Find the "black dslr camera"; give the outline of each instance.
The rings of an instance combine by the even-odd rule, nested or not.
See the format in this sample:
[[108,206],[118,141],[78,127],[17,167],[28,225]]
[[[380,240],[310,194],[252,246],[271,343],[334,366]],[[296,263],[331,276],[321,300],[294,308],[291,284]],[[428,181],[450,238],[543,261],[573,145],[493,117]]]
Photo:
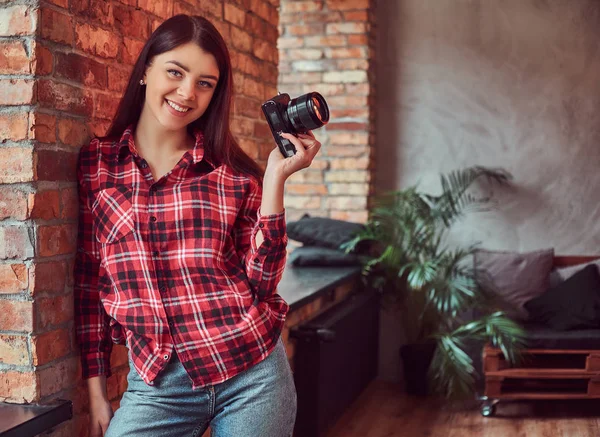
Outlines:
[[282,93],[263,103],[261,107],[277,144],[284,157],[292,157],[296,152],[296,147],[288,140],[278,135],[283,132],[296,135],[299,133],[306,133],[311,130],[321,127],[329,122],[329,109],[325,100],[318,92],[312,92],[300,96],[292,100],[288,94]]

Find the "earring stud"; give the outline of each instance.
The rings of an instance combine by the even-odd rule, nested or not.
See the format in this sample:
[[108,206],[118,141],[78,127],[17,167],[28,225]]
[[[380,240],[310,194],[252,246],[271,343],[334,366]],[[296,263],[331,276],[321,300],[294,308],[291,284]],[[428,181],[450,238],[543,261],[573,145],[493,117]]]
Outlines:
[[141,84],[139,85],[143,85],[141,86],[145,85],[145,83],[143,79],[141,79],[139,83]]

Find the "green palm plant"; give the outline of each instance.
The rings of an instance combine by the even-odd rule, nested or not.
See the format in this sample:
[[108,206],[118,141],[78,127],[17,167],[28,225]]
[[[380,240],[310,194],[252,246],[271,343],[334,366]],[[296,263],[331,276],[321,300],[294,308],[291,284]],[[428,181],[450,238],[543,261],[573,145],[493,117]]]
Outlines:
[[512,177],[505,170],[476,166],[441,175],[441,195],[432,195],[419,191],[416,186],[386,194],[378,198],[363,231],[341,247],[348,252],[354,251],[359,244],[367,242],[371,252],[364,263],[363,277],[367,285],[384,295],[385,299],[401,306],[405,337],[409,343],[435,342],[436,348],[429,370],[430,386],[450,398],[459,398],[472,395],[475,391],[475,371],[473,362],[466,351],[466,344],[473,341],[488,342],[501,349],[510,362],[517,362],[520,350],[524,344],[524,333],[521,327],[499,310],[502,306],[485,277],[473,264],[474,245],[466,248],[452,247],[446,243],[447,235],[452,225],[468,212],[488,210],[492,204],[491,197],[474,196],[469,190],[476,181],[485,180],[488,184],[507,185]]

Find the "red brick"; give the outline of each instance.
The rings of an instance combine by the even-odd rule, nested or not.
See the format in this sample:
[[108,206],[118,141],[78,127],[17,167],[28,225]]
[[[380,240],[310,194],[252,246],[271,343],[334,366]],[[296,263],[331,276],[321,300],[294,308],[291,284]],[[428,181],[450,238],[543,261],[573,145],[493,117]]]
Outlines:
[[363,155],[369,152],[369,147],[365,145],[363,146],[350,146],[332,145],[328,145],[325,149],[325,154],[328,156],[338,157],[341,156],[351,156],[355,157]]
[[0,36],[6,36],[10,37],[24,35],[32,35],[35,31],[37,24],[37,16],[36,12],[31,10],[27,5],[17,5],[13,6],[10,6],[0,9]]
[[186,15],[197,15],[197,8],[188,3],[186,3],[182,1],[176,1],[174,4],[174,8],[173,15],[185,14]]
[[298,195],[323,195],[327,194],[327,186],[323,184],[287,184],[286,187],[286,193]]
[[49,2],[63,8],[68,8],[69,2],[69,0],[49,0]]
[[93,101],[89,91],[66,84],[56,82],[49,80],[40,80],[38,84],[38,97],[39,101],[42,106],[83,116],[92,116]]
[[24,373],[16,371],[5,371],[0,373],[0,401],[11,403],[29,403],[34,402],[39,399],[38,388],[38,382],[37,375],[33,372]]
[[281,10],[282,14],[294,14],[304,12],[310,12],[319,11],[323,9],[323,0],[319,1],[285,1],[282,6]]
[[45,331],[50,327],[60,325],[67,323],[73,319],[73,298],[72,294],[63,295],[65,294],[46,298],[36,298],[36,318],[37,324],[36,331]]
[[254,55],[260,59],[277,64],[278,60],[278,51],[275,45],[270,42],[262,40],[256,40],[253,45],[253,51]]
[[110,122],[106,120],[91,119],[87,124],[90,135],[98,137],[105,136],[110,126]]
[[365,96],[370,94],[371,90],[370,84],[366,83],[356,83],[354,84],[347,84],[345,85],[347,92],[348,95],[361,95]]
[[155,15],[164,19],[168,18],[172,15],[173,11],[173,0],[159,0],[161,1],[153,0],[138,0],[138,7],[147,11]]
[[353,35],[348,35],[348,45],[352,46],[353,45],[367,45],[368,43],[368,35],[362,34],[355,34]]
[[109,120],[112,120],[116,112],[119,102],[119,98],[115,96],[107,94],[101,93],[95,93],[94,100],[94,117],[97,118]]
[[234,70],[238,70],[246,74],[256,77],[260,77],[260,69],[256,61],[251,57],[247,54],[234,50],[231,51],[232,62],[232,66]]
[[295,48],[297,48],[302,47],[304,43],[304,38],[298,37],[288,37],[283,36],[277,40],[277,45],[280,50],[282,49]]
[[108,89],[111,91],[115,91],[121,93],[124,91],[128,83],[132,68],[128,66],[121,67],[116,65],[112,65],[108,70]]
[[112,370],[113,369],[126,365],[128,362],[128,350],[125,346],[121,345],[114,345],[113,349],[112,349],[110,361]]
[[67,272],[67,268],[64,262],[54,261],[52,262],[35,262],[29,270],[29,290],[31,295],[36,296],[40,293],[48,293],[59,294],[64,292]]
[[345,132],[330,132],[329,135],[329,139],[330,145],[355,145],[359,146],[368,144],[368,133],[364,132],[351,132],[353,133]]
[[71,153],[63,151],[45,150],[37,150],[35,153],[36,168],[35,179],[39,181],[73,181],[76,177],[76,168],[78,156],[77,152]]
[[368,211],[336,211],[332,210],[330,213],[330,218],[340,220],[348,221],[356,223],[366,223],[368,216]]
[[22,260],[26,258],[30,258],[34,256],[32,242],[27,228],[23,226],[2,226],[0,229],[0,259],[17,259]]
[[8,185],[6,186],[0,186],[0,220],[7,218],[12,218],[18,220],[26,220],[28,211],[27,206],[27,194],[21,190]]
[[36,112],[31,112],[29,121],[30,125],[30,133],[29,137],[43,143],[56,143],[56,117],[53,115]]
[[261,121],[256,121],[254,124],[254,131],[253,133],[255,137],[260,138],[267,138],[271,139],[272,138],[272,134],[269,126],[265,120],[259,120]]
[[243,117],[234,117],[231,126],[232,133],[237,137],[240,136],[254,136],[255,129],[254,128],[254,121],[250,119]]
[[366,131],[369,127],[368,123],[348,122],[331,122],[327,124],[327,131],[340,130],[362,131]]
[[39,191],[34,193],[30,193],[28,197],[29,214],[30,218],[35,219],[50,220],[59,218],[59,193],[55,190],[48,190],[44,191]]
[[44,257],[74,253],[76,246],[76,229],[75,225],[56,225],[52,226],[39,226],[37,232],[37,252],[39,256]]
[[0,334],[0,363],[16,365],[30,365],[29,357],[27,336],[4,335]]
[[257,159],[258,157],[259,149],[258,145],[255,140],[250,139],[246,138],[239,138],[238,142],[242,150],[249,156],[253,159]]
[[250,10],[255,14],[264,20],[270,23],[276,24],[278,21],[278,11],[267,2],[263,0],[250,0]]
[[34,81],[25,79],[0,79],[0,88],[2,91],[0,94],[0,106],[19,105],[26,105],[35,103],[34,96]]
[[365,59],[341,59],[336,61],[335,68],[338,70],[365,70],[365,71],[369,69],[369,62]]
[[19,264],[0,264],[0,294],[16,294],[25,291],[28,287],[27,267],[23,264],[17,263]]
[[224,16],[225,20],[230,22],[236,26],[244,28],[246,23],[246,12],[234,5],[229,3],[224,3]]
[[59,139],[62,143],[77,147],[89,142],[90,136],[86,124],[78,120],[67,118],[61,118],[58,123],[58,133]]
[[293,83],[312,84],[321,83],[323,76],[321,72],[298,72],[293,74],[283,76],[281,79],[281,83],[287,84],[288,83]]
[[30,60],[25,49],[24,41],[2,41],[0,44],[0,74],[27,74],[31,72]]
[[316,196],[286,196],[286,207],[298,209],[312,210],[321,209],[321,198]]
[[80,379],[79,361],[79,357],[70,357],[57,362],[46,368],[38,371],[40,393],[41,397],[49,396],[74,386]]
[[81,15],[88,17],[93,21],[99,22],[107,26],[111,26],[114,24],[113,7],[112,2],[108,2],[105,0],[89,0],[89,5],[85,11]]
[[252,52],[253,40],[252,36],[248,33],[244,31],[232,26],[230,29],[231,34],[232,44],[235,48],[245,52]]
[[273,38],[270,23],[265,22],[258,17],[252,14],[245,14],[245,25],[242,27],[247,31],[253,36],[257,36],[262,39],[268,41],[272,44],[277,40],[279,33],[275,28],[276,33]]
[[0,300],[0,330],[5,331],[32,332],[34,323],[33,316],[33,302],[29,301]]
[[330,108],[330,119],[335,119],[347,117],[352,118],[361,119],[365,119],[365,120],[369,118],[370,112],[368,108],[359,109],[347,108]]
[[325,25],[322,23],[310,23],[306,24],[299,24],[289,25],[285,26],[285,35],[298,36],[316,35],[323,34],[325,30]]
[[346,195],[365,196],[369,196],[369,184],[363,183],[364,184],[344,183],[337,184],[333,183],[329,184],[329,188],[330,194],[335,195]]
[[121,44],[117,34],[85,23],[80,24],[78,23],[75,29],[75,33],[76,47],[94,55],[105,58],[114,58],[117,56],[118,50]]
[[67,355],[71,352],[71,334],[69,330],[61,329],[35,336],[32,339],[32,349],[33,363],[35,366],[39,366]]
[[326,182],[347,182],[356,183],[365,182],[369,182],[370,178],[369,172],[365,170],[340,170],[336,171],[331,171],[325,174],[325,178]]
[[143,47],[144,43],[138,40],[132,39],[125,36],[123,40],[123,45],[121,51],[121,60],[127,64],[132,65],[136,62],[137,58]]
[[78,193],[76,188],[66,188],[61,190],[61,219],[77,219],[78,215]]
[[56,62],[55,76],[72,80],[83,84],[89,86],[103,89],[107,87],[108,79],[107,66],[87,57],[74,53],[67,53],[55,52]]
[[147,15],[143,11],[124,6],[116,3],[114,5],[114,15],[115,27],[119,33],[131,37],[147,40],[150,34],[150,22]]
[[327,49],[325,53],[326,53],[326,57],[334,59],[343,58],[354,58],[365,59],[367,55],[366,47],[346,47],[342,48],[335,48]]
[[241,94],[261,100],[264,94],[264,87],[263,83],[254,80],[248,77],[240,78],[235,82],[239,84],[243,82],[242,90]]
[[20,141],[27,138],[28,116],[27,112],[20,112],[6,113],[0,114],[0,137],[4,140]]
[[320,184],[324,182],[323,176],[323,172],[319,170],[306,169],[299,172],[295,173],[288,179],[291,184]]
[[358,158],[336,159],[331,162],[331,170],[356,170],[369,169],[370,161],[368,157],[362,157]]
[[[205,13],[211,14],[216,18],[222,18],[222,2],[218,1],[202,1],[198,2],[194,2],[197,9],[196,15],[205,15]],[[214,24],[223,20],[218,20],[214,22]]]
[[53,65],[53,56],[51,51],[47,48],[42,45],[38,42],[34,42],[32,45],[32,65],[31,69],[35,75],[40,76],[48,75],[52,73]]
[[304,38],[304,43],[305,47],[347,47],[347,39],[345,35],[329,35],[325,36],[313,36]]
[[242,96],[238,96],[235,100],[234,105],[234,113],[237,115],[241,115],[246,116],[252,118],[258,118],[261,112],[260,107],[260,103],[256,101]]
[[327,9],[334,10],[342,10],[344,11],[358,9],[369,9],[372,5],[370,4],[372,0],[327,0],[326,5]]
[[0,148],[0,183],[6,183],[27,182],[33,180],[33,151],[31,148],[21,147],[6,147],[4,148]]
[[344,21],[360,21],[364,22],[368,21],[368,11],[366,10],[359,10],[361,11],[356,11],[344,12]]
[[73,21],[71,16],[66,14],[61,13],[55,10],[43,7],[41,11],[41,32],[42,38],[50,40],[54,42],[63,43],[70,45],[72,45],[74,40],[73,33]]

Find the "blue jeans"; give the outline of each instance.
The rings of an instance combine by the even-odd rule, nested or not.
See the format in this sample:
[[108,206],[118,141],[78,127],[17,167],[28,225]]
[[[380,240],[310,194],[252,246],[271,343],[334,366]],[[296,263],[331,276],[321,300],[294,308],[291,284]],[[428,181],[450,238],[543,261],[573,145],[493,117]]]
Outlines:
[[192,390],[191,381],[180,362],[174,357],[165,370],[156,378],[154,386],[148,386],[139,376],[131,363],[128,378],[128,387],[104,437],[201,437],[210,424],[212,437],[292,437],[296,414],[296,390],[283,343],[280,339],[273,352],[264,360],[251,368],[220,384]]

